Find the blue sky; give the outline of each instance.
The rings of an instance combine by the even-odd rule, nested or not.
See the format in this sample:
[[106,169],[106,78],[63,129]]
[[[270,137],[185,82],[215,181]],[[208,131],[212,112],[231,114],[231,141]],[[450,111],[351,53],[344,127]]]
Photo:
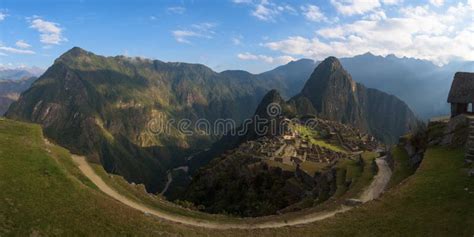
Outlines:
[[430,60],[440,65],[455,59],[474,60],[474,0],[462,0],[458,1],[438,0],[411,1],[393,0],[274,1],[270,0],[144,1],[54,0],[1,0],[0,5],[0,67],[36,66],[47,68],[61,54],[75,45],[98,54],[110,56],[118,54],[151,58],[167,61],[180,61],[206,64],[217,71],[229,69],[242,69],[254,72],[261,72],[298,58],[311,58],[319,60],[331,55],[342,57],[352,56],[369,51],[378,55],[392,54]]

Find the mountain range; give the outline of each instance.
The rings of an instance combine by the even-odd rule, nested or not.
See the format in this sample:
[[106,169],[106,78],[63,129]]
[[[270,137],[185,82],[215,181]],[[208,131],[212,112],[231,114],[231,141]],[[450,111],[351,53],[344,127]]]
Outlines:
[[19,80],[21,79],[40,76],[44,71],[43,69],[36,67],[19,67],[13,68],[0,66],[0,80]]
[[[197,133],[191,136],[182,133],[178,124],[173,124],[163,133],[154,133],[150,127],[154,122],[189,120],[192,124],[203,118],[211,122],[224,118],[234,119],[236,126],[251,116],[265,94],[272,89],[278,89],[284,98],[293,98],[290,102],[303,100],[310,103],[295,103],[307,105],[298,109],[298,113],[314,112],[318,115],[354,125],[377,136],[389,143],[409,129],[416,120],[413,114],[405,104],[393,96],[356,84],[342,68],[336,68],[334,63],[330,63],[335,71],[328,83],[335,82],[333,90],[322,91],[318,86],[319,71],[310,76],[317,63],[310,60],[300,60],[261,74],[251,74],[244,71],[226,71],[218,73],[203,65],[160,61],[120,56],[103,57],[76,47],[62,55],[7,111],[6,117],[42,124],[46,136],[75,153],[87,155],[91,160],[102,164],[108,172],[122,174],[129,182],[144,183],[151,193],[161,189],[166,181],[165,173],[171,168],[186,163],[185,157],[197,151],[208,147],[220,137]],[[344,90],[338,95],[338,89]]]
[[76,153],[86,155],[96,162],[100,162],[108,172],[122,174],[128,181],[146,184],[149,191],[155,192],[165,184],[164,175],[169,168],[185,162],[184,157],[192,151],[207,147],[218,137],[197,134],[189,137],[180,132],[177,124],[172,124],[165,133],[157,134],[150,131],[151,122],[181,121],[185,119],[194,122],[200,119],[206,119],[211,122],[223,118],[233,119],[237,125],[251,115],[265,93],[272,88],[282,89],[292,87],[288,82],[293,81],[294,75],[299,75],[299,71],[281,73],[280,69],[260,75],[254,75],[239,71],[229,71],[218,73],[203,65],[182,63],[166,63],[161,61],[120,56],[112,57],[103,57],[76,47],[63,54],[8,110],[6,117],[42,124],[46,136]]
[[28,89],[31,85],[38,77],[25,77],[21,79],[14,79],[16,80],[8,79],[0,79],[0,115],[2,115],[6,112],[10,105],[12,103],[17,100],[22,92]]
[[[415,115],[405,103],[396,97],[376,89],[367,88],[363,85],[354,81],[351,76],[343,67],[338,59],[334,57],[328,57],[317,66],[305,84],[300,93],[286,101],[277,90],[271,90],[264,97],[256,109],[252,121],[235,130],[246,131],[243,135],[235,132],[223,137],[213,145],[211,149],[195,156],[189,161],[190,173],[197,172],[190,186],[184,193],[193,201],[200,203],[209,200],[200,195],[207,192],[211,189],[218,192],[219,187],[224,188],[231,184],[216,184],[216,188],[212,186],[210,180],[215,180],[211,174],[218,173],[224,169],[231,173],[247,173],[237,169],[242,169],[242,162],[256,162],[251,156],[238,156],[247,161],[236,161],[234,156],[229,156],[229,162],[236,166],[225,164],[227,158],[222,158],[245,142],[255,140],[265,136],[272,136],[276,134],[262,134],[255,131],[279,131],[283,129],[271,127],[282,123],[280,118],[269,117],[268,109],[277,104],[282,117],[290,119],[296,118],[315,117],[351,126],[363,132],[371,134],[386,143],[396,144],[399,137],[409,132],[418,130],[422,125]],[[257,123],[261,118],[266,119],[267,123]],[[171,192],[170,197],[180,196]],[[279,120],[274,122],[268,122],[272,120]],[[214,202],[210,201],[207,205]]]

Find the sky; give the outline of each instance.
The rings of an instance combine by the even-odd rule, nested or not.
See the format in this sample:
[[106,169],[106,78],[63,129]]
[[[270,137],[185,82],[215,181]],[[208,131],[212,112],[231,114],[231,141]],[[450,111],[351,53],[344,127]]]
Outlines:
[[166,61],[175,61],[205,64],[215,70],[241,69],[256,73],[262,72],[296,59],[307,58],[321,60],[328,56],[348,57],[370,52],[376,55],[394,54],[399,57],[410,57],[429,60],[438,65],[442,65],[454,60],[474,60],[474,0],[451,1],[447,0],[344,0],[310,1],[290,0],[286,1],[266,0],[188,0],[176,1],[154,0],[118,0],[114,1],[92,0],[0,0],[0,66],[5,67],[37,66],[43,68],[49,67],[57,57],[71,48],[77,46],[100,55],[110,56],[121,55],[151,58]]

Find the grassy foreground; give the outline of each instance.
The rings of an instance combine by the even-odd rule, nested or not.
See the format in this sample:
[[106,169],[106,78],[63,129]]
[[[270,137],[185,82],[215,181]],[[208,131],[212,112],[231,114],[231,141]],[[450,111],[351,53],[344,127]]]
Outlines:
[[172,225],[158,221],[139,212],[131,209],[104,195],[95,188],[75,167],[67,150],[53,145],[45,145],[40,126],[0,119],[0,236],[68,236],[157,235],[168,236],[177,234],[186,235],[208,235],[208,231],[199,231],[180,225]]
[[423,162],[417,172],[385,194],[381,199],[326,220],[302,226],[260,230],[231,230],[221,231],[190,227],[159,220],[129,208],[102,194],[76,169],[69,156],[68,151],[53,145],[46,145],[42,139],[40,126],[0,119],[0,236],[65,236],[232,236],[462,236],[474,236],[474,179],[468,177],[463,170],[463,151],[440,148],[430,148]]
[[342,214],[334,218],[302,227],[298,232],[303,235],[324,236],[474,236],[474,179],[467,176],[463,168],[464,155],[462,148],[454,150],[436,147],[428,149],[425,158],[417,172],[405,181],[386,193],[380,200],[368,203],[363,206]]

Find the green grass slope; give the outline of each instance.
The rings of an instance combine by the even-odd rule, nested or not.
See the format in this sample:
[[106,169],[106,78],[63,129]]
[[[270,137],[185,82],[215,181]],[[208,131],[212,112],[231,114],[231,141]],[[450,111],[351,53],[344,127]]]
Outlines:
[[207,231],[196,231],[184,226],[165,224],[143,214],[131,209],[104,195],[93,186],[75,167],[67,150],[53,145],[46,145],[42,139],[42,133],[39,126],[0,119],[0,236],[107,236],[118,235],[122,236],[141,235],[156,235],[160,236],[183,235],[208,235]]
[[395,186],[400,183],[415,172],[417,170],[409,165],[409,156],[405,149],[401,146],[399,145],[392,148],[391,153],[394,163],[393,172],[392,177],[388,185],[388,188],[391,188]]
[[[191,236],[354,236],[474,236],[474,179],[468,177],[463,169],[463,153],[461,149],[430,148],[416,173],[387,192],[380,200],[371,202],[335,217],[303,226],[258,230],[212,230],[185,226],[160,220],[131,209],[104,195],[80,173],[73,163],[67,150],[57,146],[44,144],[40,126],[0,119],[0,236]],[[121,192],[129,192],[128,188],[122,188]],[[227,218],[214,217],[224,222]],[[139,198],[138,194],[129,194]],[[282,217],[267,217],[269,219]]]
[[[302,227],[296,233],[306,236],[474,236],[474,179],[468,177],[463,169],[463,161],[464,157],[462,149],[453,150],[437,147],[428,149],[425,159],[415,174],[399,185],[387,192],[380,200],[369,203],[333,218]],[[274,236],[284,236],[285,231],[281,231]]]

